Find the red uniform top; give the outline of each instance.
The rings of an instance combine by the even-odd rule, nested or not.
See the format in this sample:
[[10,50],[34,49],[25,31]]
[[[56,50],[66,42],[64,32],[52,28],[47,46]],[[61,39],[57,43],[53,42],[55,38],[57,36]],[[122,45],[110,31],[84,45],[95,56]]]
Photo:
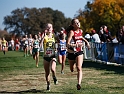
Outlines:
[[[77,44],[82,44],[82,37],[83,39],[82,35],[82,31],[80,29],[79,32],[74,31],[74,36],[72,37],[76,45]],[[82,51],[82,47],[77,47],[73,50],[78,52],[81,51]]]
[[15,41],[15,44],[19,44],[19,40],[17,38]]

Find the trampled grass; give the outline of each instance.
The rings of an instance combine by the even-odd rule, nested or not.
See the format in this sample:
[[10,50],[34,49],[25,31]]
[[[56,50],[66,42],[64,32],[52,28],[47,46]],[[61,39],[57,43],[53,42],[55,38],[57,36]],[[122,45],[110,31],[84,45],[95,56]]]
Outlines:
[[84,60],[83,69],[82,67],[83,73],[83,77],[81,87],[82,85],[82,89],[80,90],[76,90],[77,79],[76,76],[76,69],[72,74],[70,71],[68,62],[66,62],[66,66],[64,72],[66,74],[62,74],[60,73],[61,65],[57,63],[57,76],[59,83],[56,85],[54,85],[52,78],[51,81],[51,89],[50,91],[46,91],[46,83],[44,74],[43,63],[42,54],[40,54],[40,58],[39,67],[37,68],[35,64],[35,62],[31,56],[25,58],[24,56],[23,58],[23,52],[9,51],[8,51],[5,56],[1,51],[0,54],[0,93],[19,93],[23,94],[28,93],[32,94],[37,93],[42,94],[46,93],[51,94],[124,94],[124,67],[119,66],[107,65],[101,63],[93,62],[92,62],[88,60]]

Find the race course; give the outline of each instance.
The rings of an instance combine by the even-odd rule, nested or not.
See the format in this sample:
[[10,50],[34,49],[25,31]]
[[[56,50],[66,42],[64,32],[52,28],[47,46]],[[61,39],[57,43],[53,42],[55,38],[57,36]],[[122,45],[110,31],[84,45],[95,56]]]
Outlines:
[[19,52],[13,51],[9,51],[4,55],[1,50],[0,53],[0,94],[15,94],[13,93],[21,94],[19,93],[27,94],[25,93],[32,94],[36,93],[41,94],[47,93],[50,94],[124,94],[124,67],[122,66],[106,65],[101,63],[89,61],[90,60],[84,60],[83,69],[82,67],[83,73],[83,77],[81,87],[82,87],[81,90],[77,90],[76,87],[77,82],[77,78],[76,73],[77,75],[76,68],[75,71],[71,73],[69,67],[68,61],[66,61],[66,65],[64,70],[64,74],[61,74],[60,69],[61,71],[61,65],[57,63],[57,72],[58,84],[56,85],[54,85],[54,83],[52,79],[51,80],[51,89],[50,91],[46,91],[46,84],[44,71],[43,64],[42,54],[40,54],[40,58],[39,67],[37,68],[35,64],[35,60],[30,56],[26,57],[23,56],[23,52],[17,51]]

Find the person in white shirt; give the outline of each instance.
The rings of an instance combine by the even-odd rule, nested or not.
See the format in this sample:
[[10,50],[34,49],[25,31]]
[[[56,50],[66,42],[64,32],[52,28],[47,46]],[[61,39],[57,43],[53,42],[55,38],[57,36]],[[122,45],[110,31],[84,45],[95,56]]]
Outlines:
[[89,33],[88,33],[84,36],[85,40],[86,38],[88,42],[90,41],[91,37]]
[[14,45],[15,47],[15,42],[13,38],[11,38],[11,42],[10,40],[12,49],[13,51],[15,49]]
[[29,47],[30,55],[32,55],[33,44],[32,46],[33,42],[33,39],[31,34],[29,34],[29,40],[28,38],[29,43]]
[[98,43],[102,42],[101,41],[98,34],[97,34],[95,30],[91,30],[91,34],[92,34],[91,38],[92,42]]

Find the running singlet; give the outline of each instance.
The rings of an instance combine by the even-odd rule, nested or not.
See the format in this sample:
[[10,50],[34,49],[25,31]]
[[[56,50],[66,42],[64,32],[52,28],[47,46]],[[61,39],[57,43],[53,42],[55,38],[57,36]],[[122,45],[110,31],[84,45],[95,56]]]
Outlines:
[[66,51],[66,40],[64,43],[61,39],[60,42],[59,47],[59,51]]
[[[82,44],[84,42],[82,40],[83,36],[82,38],[82,33],[80,29],[78,33],[75,31],[74,30],[74,34],[73,39],[76,44]],[[82,47],[75,47],[74,50],[75,51],[77,52],[82,51]]]
[[38,52],[39,50],[39,40],[34,40],[33,47],[33,52]]
[[33,41],[33,39],[31,38],[29,38],[29,46],[31,46]]
[[54,55],[55,55],[55,40],[53,36],[51,37],[53,38],[50,38],[46,35],[44,39],[44,56],[46,57],[50,57]]
[[25,39],[24,42],[24,46],[27,47],[28,47],[28,39]]
[[6,47],[7,40],[6,42],[6,40],[2,40],[1,42],[3,47],[4,45]]
[[28,39],[26,39],[25,42],[26,45],[28,45]]
[[35,48],[39,48],[39,40],[34,40],[33,47]]

